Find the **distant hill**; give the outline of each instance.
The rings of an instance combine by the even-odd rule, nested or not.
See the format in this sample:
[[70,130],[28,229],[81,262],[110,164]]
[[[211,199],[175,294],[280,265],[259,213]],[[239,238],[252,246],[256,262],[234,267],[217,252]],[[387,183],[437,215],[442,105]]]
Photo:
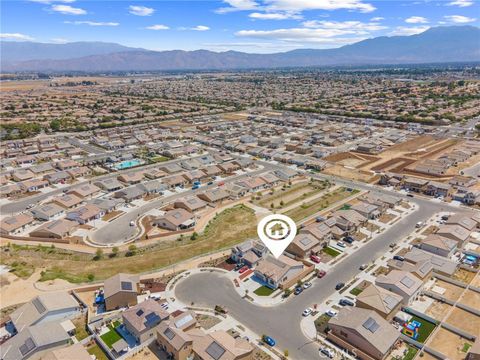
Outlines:
[[[151,51],[140,49],[127,48],[117,44],[95,43],[76,43],[55,46],[50,55],[45,47],[34,59],[34,43],[18,43],[8,42],[9,50],[2,46],[2,71],[84,71],[88,72],[107,71],[128,71],[210,69],[237,69],[317,66],[352,65],[458,62],[480,61],[480,29],[473,26],[451,26],[432,28],[420,34],[408,36],[377,37],[334,49],[305,49],[273,54],[252,54],[233,51],[215,52],[205,50],[189,51],[174,50],[170,51]],[[13,51],[14,55],[8,54],[8,51]],[[122,48],[115,51],[115,46]],[[82,50],[84,55],[78,55]]]
[[62,60],[83,57],[93,55],[100,55],[119,52],[124,52],[139,49],[130,48],[116,43],[96,42],[74,42],[62,44],[27,42],[2,41],[0,44],[0,52],[3,62],[18,62],[32,60]]

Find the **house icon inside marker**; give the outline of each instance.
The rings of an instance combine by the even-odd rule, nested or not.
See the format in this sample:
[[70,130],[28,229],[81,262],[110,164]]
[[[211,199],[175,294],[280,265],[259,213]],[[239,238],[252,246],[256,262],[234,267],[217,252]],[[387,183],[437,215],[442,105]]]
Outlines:
[[284,224],[282,222],[276,221],[271,224],[268,228],[268,236],[271,238],[276,239],[280,239],[284,237],[288,230]]

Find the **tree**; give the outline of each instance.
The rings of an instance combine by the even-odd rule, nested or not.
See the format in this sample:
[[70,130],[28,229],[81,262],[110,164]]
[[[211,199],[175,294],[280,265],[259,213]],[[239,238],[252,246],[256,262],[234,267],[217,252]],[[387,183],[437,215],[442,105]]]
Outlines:
[[89,274],[88,273],[87,278],[90,282],[94,280],[95,278],[94,274]]
[[94,260],[96,261],[102,259],[103,257],[103,250],[100,248],[99,247],[96,251],[95,255],[93,259]]
[[112,257],[116,257],[118,255],[119,249],[119,248],[115,246],[115,247],[112,248],[111,258]]
[[134,256],[136,253],[137,248],[136,245],[132,244],[128,247],[128,250],[125,255],[127,257]]
[[196,240],[198,238],[198,234],[197,232],[193,232],[193,233],[190,238],[192,241]]
[[282,199],[280,202],[280,206],[283,207],[284,206],[284,202]]
[[59,131],[61,126],[61,122],[57,119],[55,119],[50,122],[50,128],[54,131]]

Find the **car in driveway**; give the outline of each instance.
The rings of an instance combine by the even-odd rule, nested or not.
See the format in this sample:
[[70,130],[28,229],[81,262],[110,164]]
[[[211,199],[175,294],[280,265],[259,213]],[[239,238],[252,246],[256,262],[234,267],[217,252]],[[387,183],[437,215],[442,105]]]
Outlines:
[[328,348],[320,348],[320,350],[319,350],[321,354],[329,358],[329,359],[333,359],[334,355],[334,354],[333,350],[332,350]]
[[340,241],[339,241],[335,244],[338,246],[344,248],[346,247],[346,244],[344,242]]
[[306,317],[312,314],[313,310],[311,308],[307,308],[302,312],[302,316]]
[[262,339],[263,341],[263,342],[272,347],[276,345],[276,341],[271,337],[266,335],[264,335]]
[[362,264],[359,268],[360,270],[364,270],[367,269],[368,265],[369,264]]
[[339,301],[339,305],[344,306],[355,306],[355,303],[353,301],[346,299],[342,299]]
[[321,262],[321,258],[315,255],[311,255],[310,258],[310,260],[317,264]]
[[240,268],[238,272],[241,274],[245,272],[249,269],[249,267],[245,265],[246,266],[242,266],[244,267]]
[[341,282],[339,283],[337,283],[335,287],[335,290],[339,290],[342,289],[345,285],[345,283]]
[[404,257],[399,255],[395,255],[393,258],[394,260],[403,261],[406,259]]
[[326,275],[326,271],[322,270],[319,270],[317,273],[317,278],[322,278]]
[[294,294],[297,295],[298,295],[303,292],[303,287],[301,286],[297,286],[294,290]]
[[326,315],[330,317],[334,317],[339,313],[336,310],[330,309],[324,313],[326,314]]
[[306,289],[310,288],[312,285],[312,283],[310,282],[306,282],[303,284],[303,288]]
[[343,239],[343,241],[347,243],[351,244],[356,240],[351,236],[345,236]]

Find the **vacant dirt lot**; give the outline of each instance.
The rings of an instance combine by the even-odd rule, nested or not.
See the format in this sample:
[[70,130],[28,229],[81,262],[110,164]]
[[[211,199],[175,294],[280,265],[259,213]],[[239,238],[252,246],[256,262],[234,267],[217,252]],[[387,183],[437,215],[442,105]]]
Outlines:
[[466,305],[476,309],[480,309],[480,294],[471,290],[467,290],[463,296],[460,302]]
[[436,286],[440,287],[445,289],[445,293],[442,296],[453,301],[457,301],[464,289],[460,287],[446,282],[441,280],[437,280],[436,282]]
[[478,287],[480,287],[480,272],[478,272],[476,277],[475,277],[471,283],[471,285]]
[[442,320],[446,314],[447,314],[451,307],[451,306],[445,303],[442,303],[438,301],[435,301],[428,309],[426,312],[427,315],[431,316],[437,320]]
[[458,308],[455,308],[447,319],[446,322],[473,335],[478,335],[480,332],[480,317]]
[[454,279],[464,282],[466,284],[470,284],[474,278],[476,274],[475,272],[468,271],[464,269],[458,269],[453,276]]
[[473,343],[443,328],[440,328],[435,334],[433,338],[429,341],[428,346],[442,353],[452,360],[460,360],[465,359],[466,353],[462,351],[466,343],[467,344],[472,345]]

